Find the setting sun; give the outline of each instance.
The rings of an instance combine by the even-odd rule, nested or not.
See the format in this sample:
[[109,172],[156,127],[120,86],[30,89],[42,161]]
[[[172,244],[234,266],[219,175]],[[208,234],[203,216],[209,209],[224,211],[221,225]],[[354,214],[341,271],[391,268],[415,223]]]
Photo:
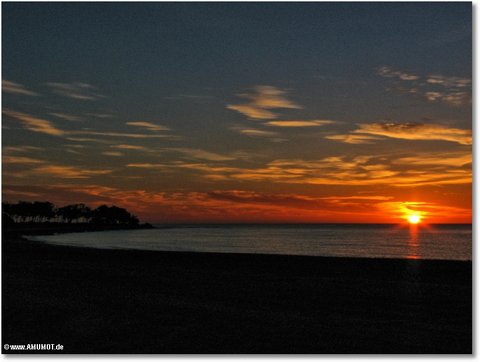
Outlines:
[[408,218],[409,223],[414,224],[418,224],[421,220],[420,216],[417,214],[411,214],[413,215],[409,215]]

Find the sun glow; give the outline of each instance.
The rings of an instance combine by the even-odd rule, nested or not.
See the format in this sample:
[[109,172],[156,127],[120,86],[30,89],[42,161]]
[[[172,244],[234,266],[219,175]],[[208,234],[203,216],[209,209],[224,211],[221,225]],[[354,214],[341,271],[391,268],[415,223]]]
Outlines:
[[416,214],[412,214],[407,216],[409,224],[418,224],[421,220],[421,219],[420,215]]

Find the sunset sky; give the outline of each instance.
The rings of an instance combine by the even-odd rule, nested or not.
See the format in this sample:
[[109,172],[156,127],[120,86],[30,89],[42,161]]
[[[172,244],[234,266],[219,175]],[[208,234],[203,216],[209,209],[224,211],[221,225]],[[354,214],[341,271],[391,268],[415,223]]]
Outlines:
[[243,3],[205,4],[183,3],[66,3],[3,3],[2,146],[3,201],[48,200],[60,206],[67,203],[114,204],[128,209],[147,222],[403,222],[410,213],[418,213],[426,223],[471,223],[472,36],[472,3],[451,3]]

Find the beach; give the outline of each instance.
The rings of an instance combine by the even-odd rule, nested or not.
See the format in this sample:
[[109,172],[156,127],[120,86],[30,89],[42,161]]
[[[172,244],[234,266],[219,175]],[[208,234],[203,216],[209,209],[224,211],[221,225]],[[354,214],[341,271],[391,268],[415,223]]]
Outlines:
[[[269,255],[261,255],[90,249],[70,246],[56,246],[30,241],[4,233],[2,263],[3,268],[2,329],[3,344],[49,343],[64,345],[64,350],[53,353],[166,353],[182,354],[245,353],[263,354],[298,353],[347,354],[404,353],[409,354],[436,353],[472,354],[472,263],[459,261],[339,258]],[[4,349],[2,353],[26,353]]]

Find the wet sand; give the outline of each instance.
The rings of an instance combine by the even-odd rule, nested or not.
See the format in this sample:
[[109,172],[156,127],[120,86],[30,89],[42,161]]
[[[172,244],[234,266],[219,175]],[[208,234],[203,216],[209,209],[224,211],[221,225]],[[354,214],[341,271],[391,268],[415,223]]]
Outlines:
[[[267,353],[271,354],[288,353],[409,353],[472,353],[472,262],[335,258],[286,256],[105,250],[46,245],[38,242],[29,242],[4,234],[2,259],[3,265],[2,344],[51,343],[64,345],[64,353]],[[2,353],[17,353],[10,350]]]

